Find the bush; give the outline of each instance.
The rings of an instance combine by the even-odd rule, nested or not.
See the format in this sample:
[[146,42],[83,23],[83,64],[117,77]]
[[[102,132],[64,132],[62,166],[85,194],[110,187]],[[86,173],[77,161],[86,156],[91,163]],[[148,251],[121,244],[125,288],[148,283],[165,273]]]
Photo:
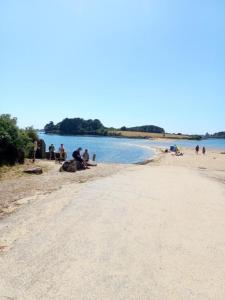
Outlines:
[[0,117],[0,165],[8,164],[13,165],[18,162],[19,163],[24,163],[24,158],[28,156],[30,152],[33,147],[33,141],[39,139],[35,131],[32,127],[27,128],[24,130],[18,128],[17,123],[17,119],[12,117],[8,114],[2,114]]

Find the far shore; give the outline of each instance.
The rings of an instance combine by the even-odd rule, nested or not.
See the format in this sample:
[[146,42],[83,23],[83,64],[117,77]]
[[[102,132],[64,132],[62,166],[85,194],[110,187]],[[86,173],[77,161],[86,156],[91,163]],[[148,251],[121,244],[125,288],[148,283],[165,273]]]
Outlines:
[[68,134],[62,134],[59,132],[50,132],[38,131],[41,133],[52,135],[73,136],[80,136],[99,137],[103,137],[120,138],[141,139],[153,139],[172,140],[170,139],[179,140],[198,140],[207,139],[199,135],[178,134],[162,133],[139,132],[135,131],[129,131],[113,130],[109,130],[107,135],[103,135],[93,134],[92,135],[86,134],[78,134],[74,135]]

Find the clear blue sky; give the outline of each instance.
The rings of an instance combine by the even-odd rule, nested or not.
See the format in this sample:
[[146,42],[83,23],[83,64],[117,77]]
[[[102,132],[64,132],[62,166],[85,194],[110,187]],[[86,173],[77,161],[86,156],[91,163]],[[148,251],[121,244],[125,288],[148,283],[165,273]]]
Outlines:
[[107,126],[128,126],[152,124],[164,127],[167,132],[201,133],[225,130],[225,0],[69,0],[8,0],[0,2],[0,113],[8,113],[18,118],[18,123],[21,127],[32,125],[36,128],[42,128],[49,121],[59,122],[66,117],[98,118]]

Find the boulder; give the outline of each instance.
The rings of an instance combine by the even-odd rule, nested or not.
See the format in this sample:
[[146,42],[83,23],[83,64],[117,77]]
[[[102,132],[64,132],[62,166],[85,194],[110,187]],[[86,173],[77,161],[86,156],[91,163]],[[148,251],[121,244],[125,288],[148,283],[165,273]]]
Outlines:
[[68,160],[70,161],[65,161],[62,166],[61,165],[60,171],[75,172],[79,170],[83,170],[84,169],[82,164],[78,161],[72,160]]
[[30,174],[34,174],[38,175],[43,173],[43,172],[42,168],[38,167],[33,167],[35,168],[29,168],[24,170],[23,172],[26,173]]

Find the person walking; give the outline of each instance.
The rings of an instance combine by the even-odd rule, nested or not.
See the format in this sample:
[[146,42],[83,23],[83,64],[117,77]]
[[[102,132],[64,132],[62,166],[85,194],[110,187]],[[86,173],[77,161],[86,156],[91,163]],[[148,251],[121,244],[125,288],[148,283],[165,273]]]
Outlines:
[[199,146],[198,144],[195,148],[196,154],[198,154],[199,150]]
[[203,145],[202,152],[202,154],[205,155],[206,151],[206,149]]

